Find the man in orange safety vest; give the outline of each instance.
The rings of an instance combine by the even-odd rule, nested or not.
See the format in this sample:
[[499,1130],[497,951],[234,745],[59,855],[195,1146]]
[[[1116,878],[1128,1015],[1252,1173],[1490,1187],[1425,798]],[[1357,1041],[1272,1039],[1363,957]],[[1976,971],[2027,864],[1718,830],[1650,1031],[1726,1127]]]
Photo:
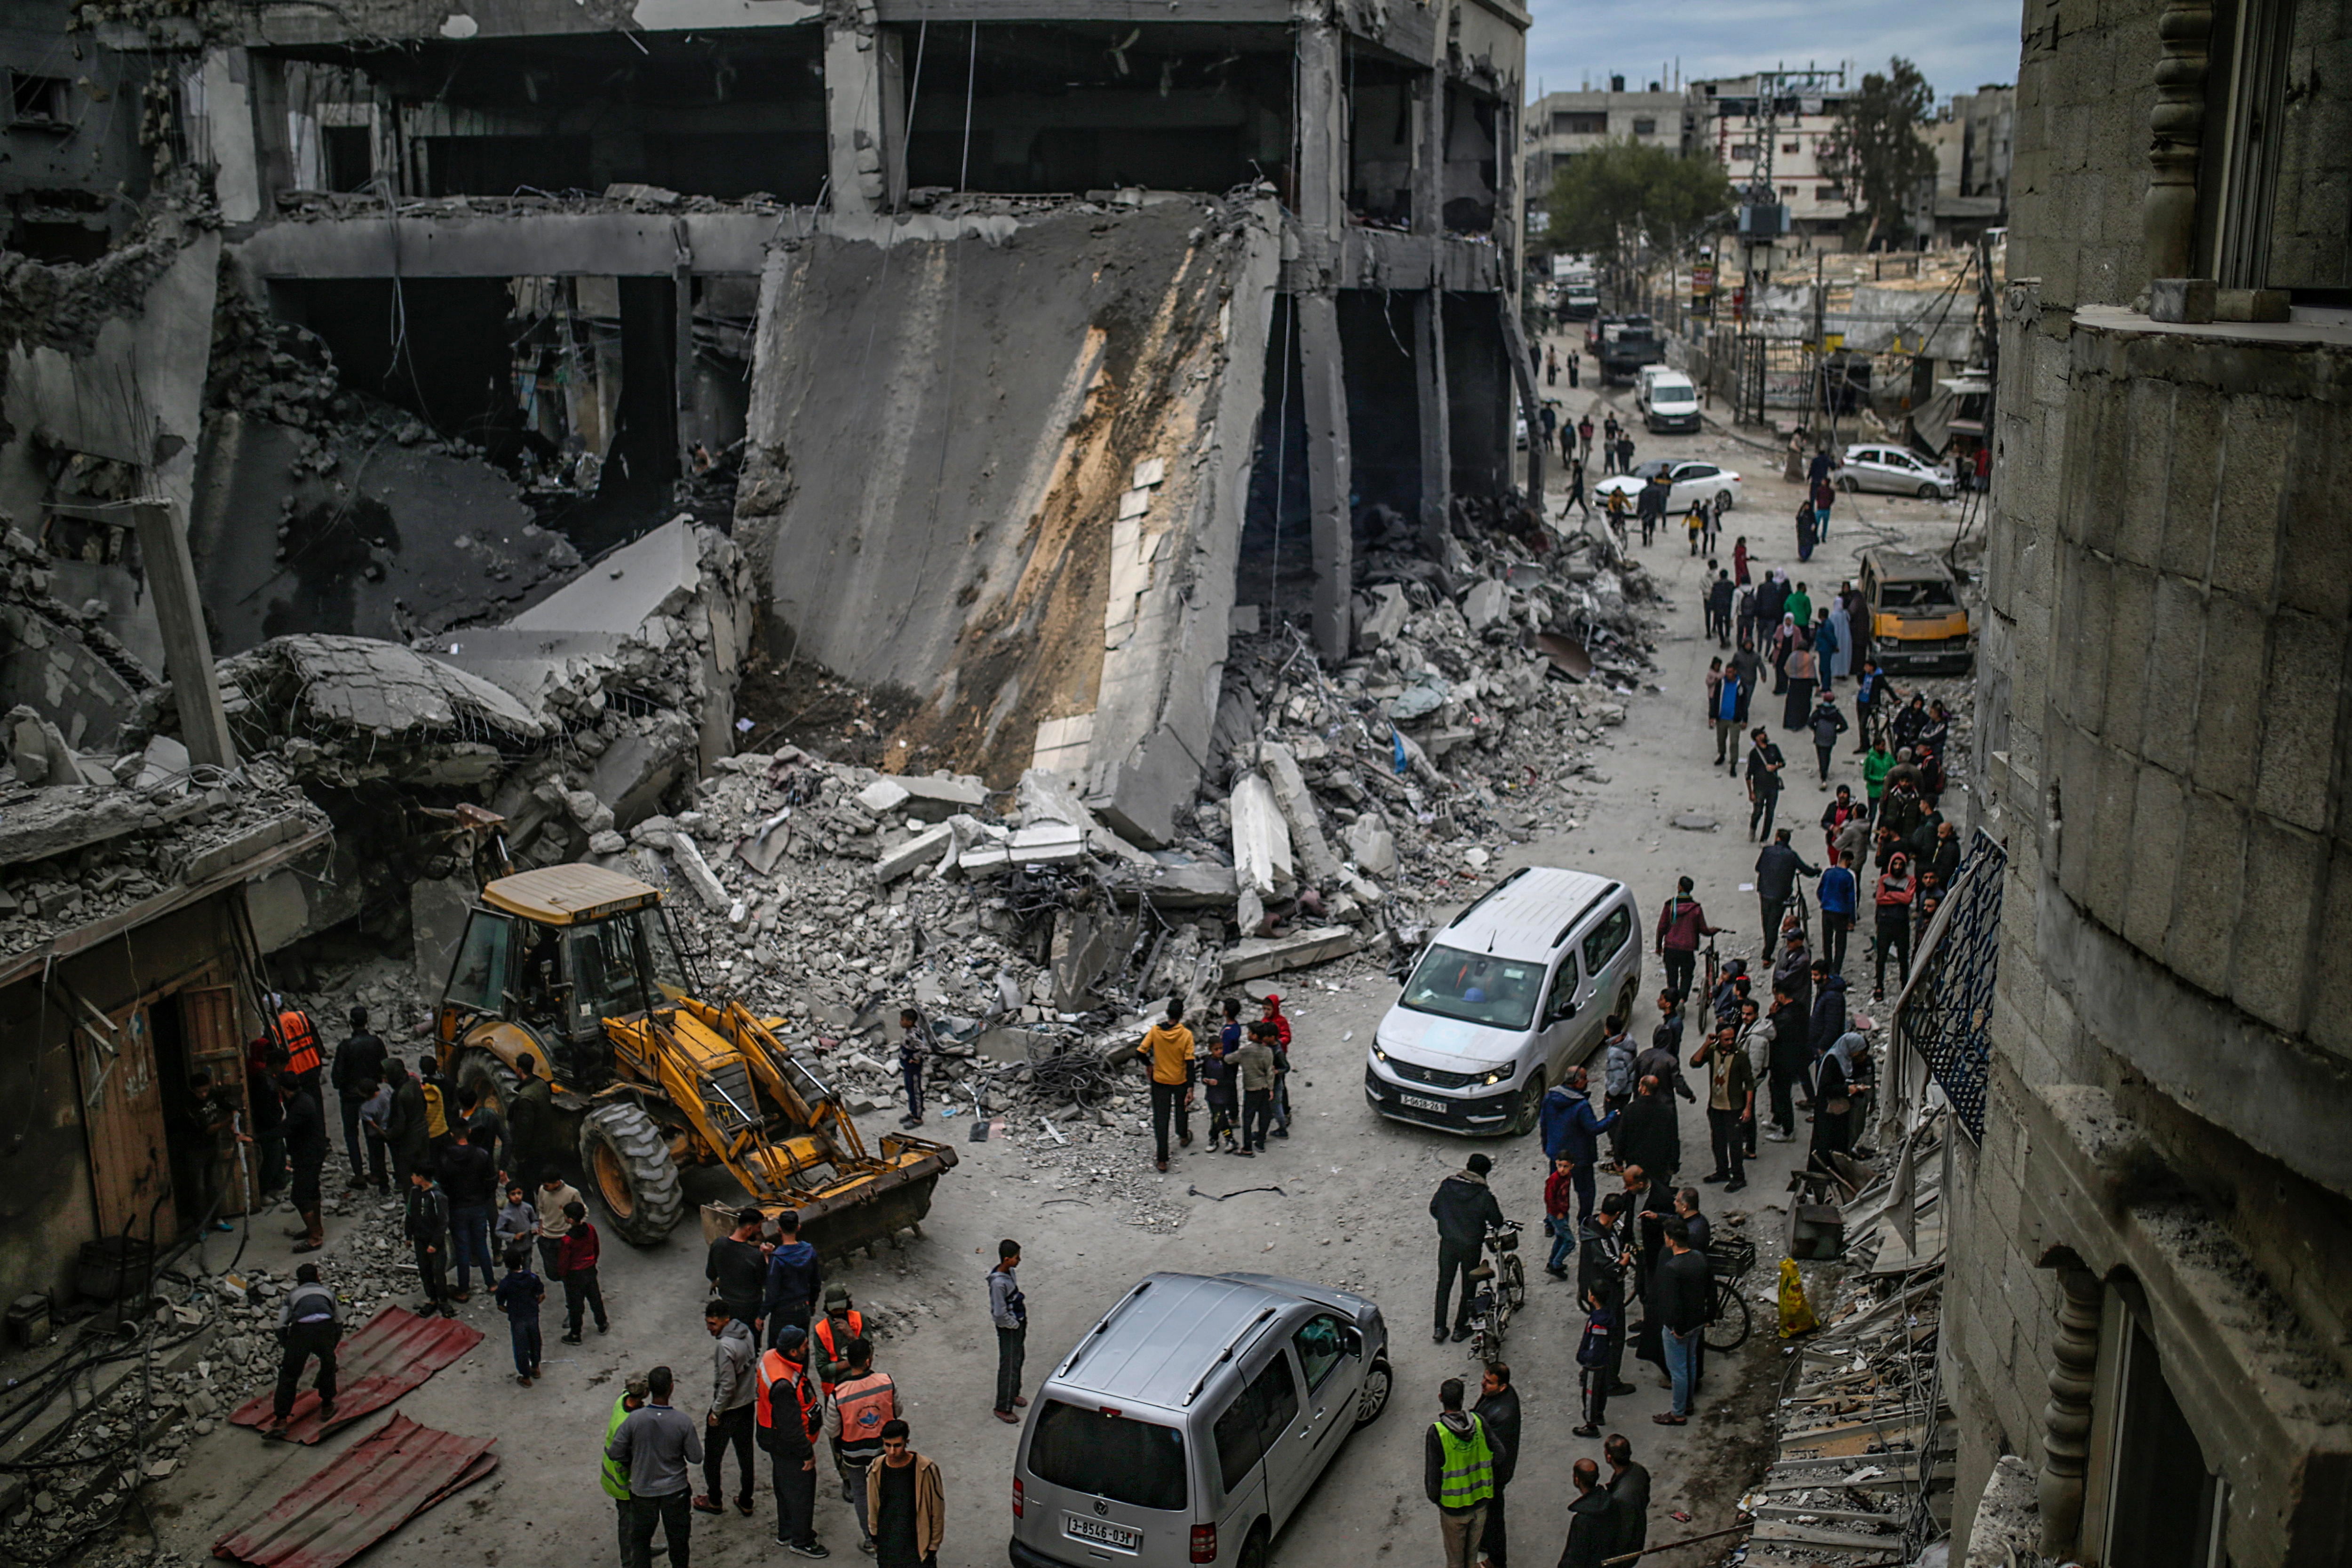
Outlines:
[[870,1341],[859,1336],[846,1342],[844,1373],[826,1398],[823,1428],[832,1443],[835,1460],[843,1483],[845,1500],[856,1510],[866,1545],[871,1545],[865,1507],[869,1467],[884,1453],[881,1434],[885,1425],[898,1416],[893,1380],[872,1368],[873,1352]]
[[798,1555],[824,1556],[814,1531],[815,1470],[814,1438],[822,1427],[819,1394],[806,1362],[808,1343],[806,1331],[788,1323],[779,1331],[776,1345],[761,1355],[756,1366],[755,1440],[772,1458],[772,1481],[779,1507],[776,1539]]

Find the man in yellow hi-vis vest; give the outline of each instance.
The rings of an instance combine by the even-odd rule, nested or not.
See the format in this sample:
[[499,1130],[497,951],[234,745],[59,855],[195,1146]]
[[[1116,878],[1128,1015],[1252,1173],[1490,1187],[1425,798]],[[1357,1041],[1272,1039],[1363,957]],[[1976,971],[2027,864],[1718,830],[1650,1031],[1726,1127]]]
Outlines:
[[1441,1415],[1431,1426],[1424,1445],[1425,1492],[1439,1510],[1446,1568],[1471,1568],[1495,1489],[1495,1472],[1501,1458],[1496,1440],[1478,1415],[1464,1411],[1465,1386],[1460,1379],[1447,1379],[1440,1387]]

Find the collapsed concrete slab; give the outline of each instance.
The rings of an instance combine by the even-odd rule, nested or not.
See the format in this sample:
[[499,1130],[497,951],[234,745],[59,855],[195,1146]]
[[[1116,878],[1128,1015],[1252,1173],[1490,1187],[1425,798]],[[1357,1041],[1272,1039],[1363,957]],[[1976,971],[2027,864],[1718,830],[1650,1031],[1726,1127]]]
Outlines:
[[[923,694],[890,741],[1005,787],[1041,752],[1041,728],[1053,728],[1052,758],[1106,826],[1147,848],[1169,844],[1209,751],[1262,385],[1267,315],[1278,274],[1278,223],[1270,205],[1157,197],[1136,211],[1061,210],[972,239],[924,240],[829,220],[776,247],[763,277],[739,529],[770,593],[770,644],[862,685]],[[1071,744],[1073,718],[1091,716],[1083,744]]]
[[1322,829],[1314,799],[1293,750],[1278,742],[1264,742],[1258,748],[1260,771],[1271,785],[1276,805],[1288,828],[1300,871],[1310,885],[1322,886],[1336,879],[1340,866]]
[[904,816],[936,824],[958,813],[970,813],[986,805],[986,787],[974,779],[892,775],[877,780],[857,795],[858,803],[877,816]]
[[1223,980],[1227,984],[1297,968],[1305,967],[1355,952],[1359,934],[1351,927],[1333,926],[1306,930],[1286,936],[1245,940],[1227,951],[1221,963]]
[[1232,851],[1240,887],[1265,899],[1287,893],[1296,882],[1288,828],[1272,786],[1263,775],[1252,772],[1237,780],[1227,805],[1232,823]]

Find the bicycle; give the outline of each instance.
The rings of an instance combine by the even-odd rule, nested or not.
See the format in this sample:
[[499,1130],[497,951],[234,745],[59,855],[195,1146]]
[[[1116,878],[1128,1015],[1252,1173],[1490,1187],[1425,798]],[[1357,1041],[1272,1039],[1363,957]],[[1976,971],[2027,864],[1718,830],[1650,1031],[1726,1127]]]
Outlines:
[[1721,1237],[1712,1241],[1706,1254],[1714,1283],[1714,1296],[1710,1315],[1703,1333],[1703,1342],[1707,1350],[1727,1353],[1743,1346],[1752,1331],[1750,1310],[1740,1286],[1743,1279],[1753,1266],[1757,1255],[1754,1244],[1739,1237]]
[[1509,1318],[1527,1300],[1524,1267],[1517,1253],[1520,1225],[1507,1221],[1502,1226],[1487,1228],[1484,1246],[1495,1261],[1483,1257],[1471,1273],[1473,1295],[1471,1352],[1482,1364],[1500,1360]]

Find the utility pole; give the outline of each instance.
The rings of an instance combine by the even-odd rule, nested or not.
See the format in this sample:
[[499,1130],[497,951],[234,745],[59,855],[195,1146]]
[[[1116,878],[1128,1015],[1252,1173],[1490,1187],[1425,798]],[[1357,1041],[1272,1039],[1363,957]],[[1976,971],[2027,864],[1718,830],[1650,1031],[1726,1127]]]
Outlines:
[[1801,69],[1778,68],[1755,74],[1756,92],[1747,121],[1757,139],[1751,145],[1751,169],[1740,216],[1743,259],[1743,292],[1748,332],[1759,340],[1755,420],[1765,422],[1766,367],[1762,363],[1761,332],[1754,325],[1760,312],[1763,290],[1769,286],[1772,250],[1776,240],[1789,230],[1788,208],[1780,200],[1773,176],[1776,152],[1779,106],[1783,93],[1790,88],[1816,87],[1832,80],[1843,86],[1844,69],[1810,67]]

